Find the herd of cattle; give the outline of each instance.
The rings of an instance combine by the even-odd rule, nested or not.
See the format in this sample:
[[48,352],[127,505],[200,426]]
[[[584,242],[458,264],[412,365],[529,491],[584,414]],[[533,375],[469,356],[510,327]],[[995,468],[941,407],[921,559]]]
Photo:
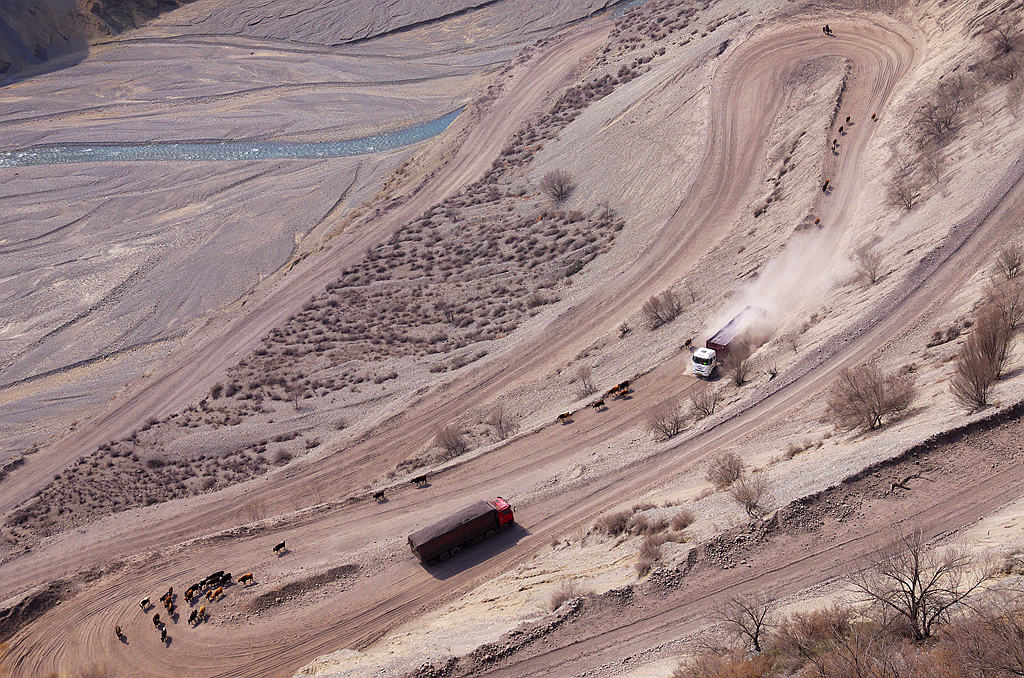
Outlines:
[[[207,602],[212,603],[225,595],[225,588],[235,584],[246,585],[254,584],[254,572],[248,572],[234,580],[230,572],[217,571],[187,588],[184,594],[186,602],[193,607],[188,618],[188,624],[193,627],[208,620]],[[177,610],[177,596],[172,585],[159,599],[165,610],[166,617],[177,624],[179,616]],[[152,620],[154,627],[160,632],[160,640],[166,645],[169,639],[166,624],[159,612],[153,615]],[[143,612],[147,612],[154,606],[148,596],[138,603]],[[274,553],[280,556],[288,552],[283,541],[273,547]],[[126,642],[126,637],[120,625],[115,625],[115,634],[120,641]],[[200,607],[194,607],[198,603]],[[205,596],[206,602],[202,601]]]
[[[611,398],[625,398],[633,394],[633,392],[630,387],[630,381],[627,380],[611,388],[604,393],[602,397],[588,405],[598,411],[606,408],[606,399]],[[560,423],[565,424],[572,422],[574,412],[566,412],[558,415],[557,419]]]

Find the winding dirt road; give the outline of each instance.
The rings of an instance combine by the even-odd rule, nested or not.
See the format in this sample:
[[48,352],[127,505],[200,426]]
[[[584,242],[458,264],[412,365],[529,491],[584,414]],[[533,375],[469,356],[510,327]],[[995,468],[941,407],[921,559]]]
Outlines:
[[[288,512],[312,485],[330,485],[334,496],[345,496],[376,480],[458,414],[560,365],[595,337],[609,332],[651,294],[686,273],[701,252],[726,236],[747,196],[763,181],[758,165],[796,70],[811,59],[845,57],[853,66],[843,107],[861,120],[881,109],[917,58],[911,33],[879,20],[854,17],[832,23],[837,37],[824,36],[817,21],[760,31],[724,56],[715,77],[709,110],[710,130],[696,183],[648,250],[632,266],[524,344],[444,388],[427,393],[402,416],[380,427],[369,440],[312,464],[299,464],[239,488],[161,507],[144,514],[140,531],[123,535],[109,518],[90,545],[72,554],[61,548],[60,537],[0,568],[4,594],[67,573],[78,567],[167,546],[159,555],[83,586],[76,596],[11,638],[15,670],[30,675],[89,662],[135,667],[146,675],[288,675],[317,655],[344,647],[364,647],[396,624],[520,563],[558,536],[622,500],[687,473],[706,453],[741,437],[752,426],[781,416],[832,381],[837,371],[858,362],[919,319],[975,271],[1024,202],[1019,172],[996,188],[986,210],[958,229],[859,327],[822,351],[804,372],[750,399],[741,413],[708,432],[645,461],[548,494],[516,509],[525,530],[509,533],[451,563],[427,571],[414,562],[398,538],[423,522],[421,517],[459,506],[466,496],[489,495],[495,487],[530,486],[557,476],[568,457],[583,457],[631,427],[650,404],[699,386],[684,374],[683,360],[670,361],[637,380],[634,399],[613,402],[606,413],[584,411],[570,426],[550,426],[433,478],[428,489],[398,488],[382,506],[362,500],[295,517],[278,530],[203,540],[185,547],[168,546],[238,524],[237,507],[244,492],[259,492],[273,512]],[[5,493],[0,509],[6,510],[28,495],[66,461],[151,415],[166,412],[197,394],[263,334],[332,278],[345,252],[361,253],[413,216],[482,173],[511,129],[605,37],[607,24],[568,35],[539,56],[471,133],[457,157],[408,203],[370,227],[345,235],[329,256],[311,258],[287,275],[277,288],[199,346],[176,356],[175,364],[149,382],[128,403],[113,409],[14,478],[15,499]],[[375,540],[389,549],[393,559],[381,568],[368,567],[356,585],[303,605],[240,620],[228,618],[190,630],[173,624],[170,647],[159,646],[148,618],[140,614],[134,601],[174,583],[177,588],[215,569],[260,572],[262,577],[339,562]],[[638,619],[626,618],[593,631],[586,660],[591,664],[672,636],[675,622],[693,618],[700,601],[713,601],[728,585],[760,586],[761,579],[730,574],[703,581],[688,603],[668,602]],[[841,223],[862,183],[860,162],[873,128],[858,124],[844,142],[844,152],[835,168],[838,190],[822,202],[819,211],[832,223]],[[812,543],[777,552],[779,577],[803,588],[826,578],[837,552],[834,544]],[[980,502],[964,502],[956,491],[940,495],[932,507],[934,532],[955,528],[990,511],[1019,476],[1012,474]],[[512,676],[559,671],[584,641],[568,637],[560,648],[500,668]],[[839,554],[850,559],[888,524],[863,524]],[[298,545],[285,563],[270,556],[270,546],[281,538]],[[126,628],[128,645],[113,638],[115,622]]]

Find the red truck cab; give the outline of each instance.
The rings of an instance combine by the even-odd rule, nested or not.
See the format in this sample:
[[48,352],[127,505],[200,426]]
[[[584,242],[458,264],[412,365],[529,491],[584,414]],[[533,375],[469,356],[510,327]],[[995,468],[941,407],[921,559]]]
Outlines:
[[498,517],[498,523],[501,527],[505,527],[514,522],[514,517],[512,508],[505,499],[501,497],[497,497],[494,501],[490,502],[497,511]]

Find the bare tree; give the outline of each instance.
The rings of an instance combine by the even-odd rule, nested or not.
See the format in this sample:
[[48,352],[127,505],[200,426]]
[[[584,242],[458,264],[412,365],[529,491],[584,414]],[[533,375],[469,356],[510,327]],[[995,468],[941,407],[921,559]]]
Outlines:
[[737,454],[727,451],[715,454],[710,461],[705,476],[708,481],[717,489],[721,490],[730,486],[743,475],[745,465]]
[[969,95],[966,81],[962,77],[958,76],[941,81],[937,86],[929,101],[919,109],[914,121],[916,125],[926,137],[930,137],[938,142],[946,139],[950,133],[956,129],[960,122],[961,116],[967,106]]
[[773,624],[770,619],[778,604],[778,599],[771,590],[753,595],[732,595],[716,614],[717,619],[726,629],[729,634],[757,653],[764,651],[764,641]]
[[762,510],[764,505],[770,498],[770,482],[768,476],[762,469],[749,474],[742,474],[731,486],[729,492],[732,498],[743,507],[749,517],[753,518],[758,516]]
[[723,369],[730,378],[734,385],[741,386],[746,381],[750,368],[750,364],[749,360],[752,350],[750,344],[744,342],[740,342],[730,348],[729,352],[725,356],[722,362]]
[[667,440],[676,436],[685,429],[685,420],[678,403],[674,398],[664,401],[650,409],[647,414],[647,428],[658,440]]
[[577,187],[570,173],[567,170],[561,169],[549,172],[544,175],[540,182],[540,187],[555,203],[560,203],[566,200]]
[[651,297],[643,304],[642,311],[650,327],[654,329],[675,319],[683,310],[682,299],[672,290],[666,290],[661,293]]
[[463,434],[461,427],[454,424],[450,424],[440,429],[435,438],[435,443],[447,453],[451,457],[458,456],[468,451],[468,443]]
[[492,438],[497,441],[505,440],[517,432],[519,424],[519,419],[505,403],[498,401],[490,410],[486,418],[485,423],[492,428]]
[[575,373],[576,390],[578,397],[584,397],[593,393],[597,390],[593,380],[592,369],[590,365],[582,364],[577,369]]
[[996,365],[978,349],[977,343],[972,335],[961,348],[957,356],[954,368],[954,373],[950,382],[950,390],[957,402],[967,409],[972,410],[986,406],[991,388],[997,379]]
[[1008,54],[1016,49],[1021,38],[1020,26],[1021,18],[1015,14],[1011,14],[992,18],[986,25],[992,45],[998,54]]
[[867,244],[862,244],[854,250],[853,257],[859,278],[870,285],[874,284],[881,278],[880,273],[882,260],[882,256],[874,248]]
[[699,389],[690,395],[690,402],[695,417],[699,419],[709,416],[714,413],[716,408],[721,401],[722,396],[720,391],[710,386]]
[[964,675],[985,676],[1024,676],[1024,617],[1021,613],[1024,603],[1017,594],[1002,592],[992,596],[981,605],[972,605],[974,615],[969,619],[957,621],[949,630],[948,635],[953,655]]
[[995,267],[997,273],[1006,279],[1014,279],[1024,273],[1024,249],[1016,243],[1013,243],[1000,250],[999,254],[997,255]]
[[880,427],[886,417],[904,412],[916,397],[916,390],[911,373],[895,373],[885,376],[876,365],[869,363],[855,369],[845,369],[831,386],[825,415],[841,430],[851,430],[862,427],[872,430]]
[[926,141],[921,144],[919,151],[919,160],[921,167],[925,172],[931,178],[932,182],[937,184],[941,179],[946,166],[946,155],[943,147],[939,144]]
[[939,550],[928,550],[922,530],[918,529],[905,534],[898,532],[864,559],[862,568],[846,576],[850,586],[864,601],[890,617],[894,617],[908,625],[916,639],[923,640],[931,637],[936,625],[946,621],[963,608],[993,574],[991,568],[977,565],[964,549],[955,547]]

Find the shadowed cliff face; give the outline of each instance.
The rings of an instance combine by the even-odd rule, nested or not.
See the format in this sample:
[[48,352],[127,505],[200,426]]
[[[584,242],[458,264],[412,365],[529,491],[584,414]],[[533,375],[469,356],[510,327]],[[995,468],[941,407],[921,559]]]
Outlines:
[[63,63],[79,60],[87,54],[90,43],[100,38],[135,28],[165,12],[175,9],[192,0],[8,0],[0,4],[0,77],[8,79],[23,72],[57,67]]

